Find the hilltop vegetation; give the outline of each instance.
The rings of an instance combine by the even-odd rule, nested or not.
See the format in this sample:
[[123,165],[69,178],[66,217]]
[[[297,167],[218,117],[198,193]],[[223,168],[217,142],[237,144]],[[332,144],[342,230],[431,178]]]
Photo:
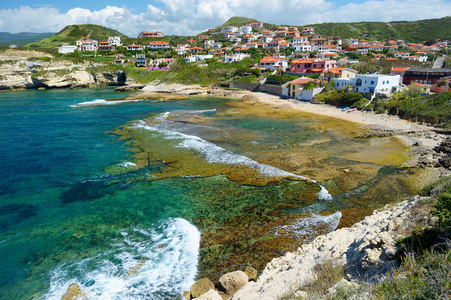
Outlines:
[[103,26],[97,25],[87,24],[89,25],[70,25],[65,27],[61,31],[54,35],[42,40],[38,42],[29,44],[28,46],[35,47],[57,47],[61,45],[61,43],[66,43],[75,44],[76,41],[82,39],[94,39],[100,41],[107,41],[109,36],[120,36],[122,40],[127,39],[127,36],[117,31]]
[[[451,17],[446,17],[439,19],[431,19],[415,21],[372,22],[342,23],[334,23],[312,24],[315,30],[315,32],[323,36],[339,36],[342,38],[354,38],[374,40],[385,41],[390,39],[395,40],[402,39],[411,42],[433,41],[436,39],[442,39],[451,38]],[[370,36],[366,37],[364,34],[364,31],[369,31]]]
[[252,22],[257,22],[257,20],[249,18],[243,17],[233,17],[220,26],[216,27],[216,29],[218,29],[222,27],[230,26],[234,26],[239,27],[246,25]]

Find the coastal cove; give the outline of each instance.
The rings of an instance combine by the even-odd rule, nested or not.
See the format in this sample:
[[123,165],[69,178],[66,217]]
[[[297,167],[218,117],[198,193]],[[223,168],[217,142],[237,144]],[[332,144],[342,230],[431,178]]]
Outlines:
[[[181,296],[199,276],[216,279],[224,273],[249,265],[260,271],[273,259],[335,229],[349,226],[361,220],[375,209],[412,195],[423,185],[439,177],[440,173],[417,168],[411,152],[417,143],[430,150],[444,138],[426,127],[381,116],[343,113],[335,108],[282,99],[268,95],[216,90],[193,92],[198,87],[190,87],[180,91],[188,99],[172,101],[141,100],[135,93],[134,100],[106,101],[111,98],[126,98],[128,94],[118,93],[110,88],[5,92],[1,94],[0,109],[3,119],[0,137],[6,164],[2,171],[1,195],[0,253],[3,257],[0,298],[18,298],[59,299],[71,283],[77,283],[90,299],[118,297],[130,297],[138,299],[173,299]],[[368,138],[370,128],[382,133]]]

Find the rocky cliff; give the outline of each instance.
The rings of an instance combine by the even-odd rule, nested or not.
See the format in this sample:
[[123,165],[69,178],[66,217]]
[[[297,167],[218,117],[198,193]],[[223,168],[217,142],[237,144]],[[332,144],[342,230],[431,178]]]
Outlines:
[[0,54],[0,90],[28,89],[41,88],[71,88],[84,87],[107,86],[118,86],[123,85],[128,81],[124,72],[113,73],[109,72],[93,73],[87,71],[87,63],[75,64],[69,61],[60,60],[56,61],[51,59],[48,54],[30,51],[8,51]]

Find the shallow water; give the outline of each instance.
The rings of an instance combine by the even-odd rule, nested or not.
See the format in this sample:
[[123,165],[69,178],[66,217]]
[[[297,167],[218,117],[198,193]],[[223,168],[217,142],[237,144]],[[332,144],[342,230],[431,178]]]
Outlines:
[[270,259],[337,227],[357,221],[373,209],[415,191],[414,177],[399,169],[405,148],[394,139],[381,138],[361,139],[363,130],[350,123],[291,111],[275,111],[263,105],[215,98],[191,98],[187,100],[163,102],[147,101],[116,103],[102,100],[118,96],[111,88],[94,89],[9,92],[0,94],[0,152],[2,159],[0,190],[0,284],[0,299],[59,299],[71,283],[77,282],[90,299],[171,299],[179,297],[201,274],[216,278],[222,271],[239,269],[244,265],[252,265],[261,270]]

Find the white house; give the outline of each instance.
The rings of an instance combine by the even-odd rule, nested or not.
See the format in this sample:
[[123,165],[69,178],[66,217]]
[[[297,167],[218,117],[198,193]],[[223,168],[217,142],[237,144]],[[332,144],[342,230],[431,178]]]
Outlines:
[[108,38],[108,42],[112,45],[116,46],[120,46],[122,45],[121,42],[121,38],[118,36],[111,36]]
[[62,46],[58,48],[58,52],[64,54],[70,53],[74,53],[77,48],[77,46],[72,46],[68,44],[64,43],[61,45]]
[[235,61],[240,61],[247,57],[250,57],[250,54],[238,53],[231,56],[225,55],[223,59],[222,58],[223,63],[231,63]]
[[245,25],[239,28],[239,33],[243,35],[244,35],[252,33],[252,27],[248,25]]
[[139,45],[133,44],[131,45],[129,45],[126,47],[128,51],[140,51],[144,49]]
[[169,42],[165,41],[152,41],[151,43],[150,41],[147,47],[150,49],[154,49],[152,50],[159,49],[170,49],[170,45]]
[[193,55],[186,58],[185,59],[185,63],[189,63],[196,62],[207,59],[213,58],[213,55],[209,54],[207,55]]
[[261,38],[261,42],[264,43],[271,43],[269,42],[273,41],[273,37],[268,36],[264,36]]
[[239,31],[238,27],[234,26],[229,26],[221,28],[221,33],[224,33],[229,32],[234,33]]
[[400,79],[399,75],[372,74],[371,74],[358,74],[353,78],[340,78],[334,79],[334,89],[340,89],[344,88],[348,85],[352,86],[354,91],[359,93],[377,95],[388,95],[398,91]]

